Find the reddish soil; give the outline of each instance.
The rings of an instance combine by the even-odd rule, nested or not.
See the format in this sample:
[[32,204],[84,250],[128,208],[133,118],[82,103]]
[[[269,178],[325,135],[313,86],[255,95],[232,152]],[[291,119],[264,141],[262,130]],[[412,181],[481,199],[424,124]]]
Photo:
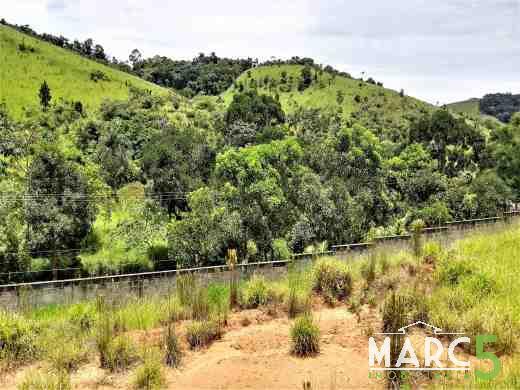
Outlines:
[[[267,389],[272,390],[303,389],[303,381],[309,381],[312,385],[312,390],[382,388],[381,383],[368,377],[368,340],[362,325],[358,324],[356,317],[349,313],[345,306],[334,308],[326,308],[315,311],[314,315],[320,327],[321,333],[321,352],[315,357],[301,358],[291,355],[289,333],[292,320],[285,318],[272,318],[259,310],[250,310],[233,314],[223,337],[204,350],[191,351],[183,344],[184,354],[182,364],[179,369],[164,368],[167,389],[199,390],[214,389]],[[71,376],[74,389],[131,389],[135,370],[130,370],[125,373],[113,374],[99,368],[94,358],[89,364],[83,366]],[[16,389],[16,385],[30,368],[46,369],[41,365],[35,365],[4,376],[0,380],[0,389]],[[161,329],[148,332],[136,332],[131,336],[140,343],[155,344],[159,339]],[[180,326],[178,330],[183,339],[183,330]],[[364,318],[370,317],[366,311]],[[243,321],[247,317],[249,321]]]

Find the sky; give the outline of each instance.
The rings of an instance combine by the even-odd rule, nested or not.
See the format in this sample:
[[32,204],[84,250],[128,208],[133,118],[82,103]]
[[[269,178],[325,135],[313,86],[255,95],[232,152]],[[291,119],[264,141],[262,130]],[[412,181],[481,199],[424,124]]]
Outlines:
[[328,0],[324,1],[300,0],[220,0],[216,1],[130,0],[0,0],[0,15],[10,23],[28,24],[36,30],[82,40],[90,38],[103,45],[107,53],[126,60],[131,50],[137,47],[145,57],[158,54],[178,59],[189,59],[201,52],[215,52],[220,56],[258,58],[262,60],[295,56],[313,57],[318,63],[329,64],[356,77],[371,77],[396,90],[404,89],[407,94],[430,102],[443,104],[496,92],[520,93],[520,0],[370,0],[354,1]]

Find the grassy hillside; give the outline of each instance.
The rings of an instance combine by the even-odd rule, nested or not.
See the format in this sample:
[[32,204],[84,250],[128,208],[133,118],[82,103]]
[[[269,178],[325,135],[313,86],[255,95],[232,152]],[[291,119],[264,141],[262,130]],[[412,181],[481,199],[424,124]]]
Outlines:
[[472,115],[479,115],[480,113],[479,102],[480,104],[480,99],[476,98],[472,98],[465,101],[458,102],[452,103],[447,105],[453,112],[461,114],[465,113]]
[[[261,66],[245,72],[240,76],[234,86],[230,87],[223,96],[225,102],[229,103],[232,99],[233,94],[237,92],[237,83],[243,83],[246,88],[250,87],[252,78],[257,82],[259,91],[273,95],[278,94],[284,111],[290,113],[299,107],[328,109],[342,112],[344,117],[354,116],[367,119],[371,123],[376,123],[382,126],[388,125],[400,127],[399,124],[406,120],[408,114],[415,113],[422,109],[432,108],[429,104],[407,96],[401,97],[398,92],[383,87],[358,80],[334,75],[324,72],[318,76],[317,81],[313,81],[310,87],[301,92],[297,88],[303,66],[299,65],[275,65],[271,66]],[[266,77],[276,81],[276,88],[270,88],[264,82]],[[282,73],[287,72],[288,83],[281,83]],[[292,84],[290,90],[287,85]],[[314,69],[312,73],[314,78]]]
[[[24,108],[37,107],[39,103],[38,91],[41,84],[45,79],[51,88],[53,100],[61,98],[68,100],[81,101],[86,108],[95,109],[104,98],[122,99],[128,96],[129,85],[149,89],[157,93],[166,93],[167,90],[133,76],[79,56],[72,52],[28,36],[13,29],[5,26],[0,26],[0,102],[5,102],[9,110],[14,117],[20,117]],[[107,80],[91,81],[91,73],[95,71],[101,71],[107,76]],[[21,44],[25,46],[25,51],[20,48]]]

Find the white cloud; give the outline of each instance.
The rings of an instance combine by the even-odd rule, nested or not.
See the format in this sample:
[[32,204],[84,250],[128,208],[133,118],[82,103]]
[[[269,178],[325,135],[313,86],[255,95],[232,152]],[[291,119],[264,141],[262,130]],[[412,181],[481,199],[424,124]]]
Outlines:
[[308,0],[279,1],[275,0],[254,1],[225,0],[215,1],[193,0],[186,2],[159,0],[2,0],[1,16],[14,23],[29,24],[38,30],[83,39],[90,37],[102,44],[109,53],[124,60],[133,48],[139,48],[145,56],[159,54],[179,58],[190,58],[200,52],[216,51],[218,55],[267,58],[271,57],[310,56],[323,63],[329,63],[358,76],[362,70],[395,89],[404,88],[408,93],[433,102],[447,102],[495,91],[520,91],[517,71],[520,66],[520,36],[518,24],[520,17],[520,0],[438,0],[433,2],[429,0],[365,0],[361,2],[334,0],[315,2]]

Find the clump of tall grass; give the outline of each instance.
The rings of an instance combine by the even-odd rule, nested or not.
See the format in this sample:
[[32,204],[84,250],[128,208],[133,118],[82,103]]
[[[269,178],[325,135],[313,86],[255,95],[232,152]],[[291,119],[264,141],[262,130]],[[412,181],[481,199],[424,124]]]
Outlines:
[[19,385],[17,386],[18,390],[71,390],[72,388],[69,374],[65,371],[51,372],[44,372],[34,369],[27,372]]
[[191,298],[194,291],[196,287],[196,282],[195,275],[191,273],[188,273],[177,276],[176,281],[176,293],[178,298],[181,305],[187,307],[191,305]]
[[208,290],[202,286],[200,286],[196,279],[194,274],[185,274],[178,277],[176,281],[176,290],[178,299],[180,303],[189,314],[189,317],[200,321],[208,318],[210,313],[210,306],[208,298]]
[[[393,292],[390,296],[386,298],[382,310],[382,333],[395,333],[401,327],[408,325],[408,316],[409,302],[406,297]],[[395,367],[403,344],[402,338],[398,335],[391,335],[390,362],[392,367]],[[394,372],[395,375],[388,375],[389,386],[393,388],[399,388],[400,380],[399,372]]]
[[171,324],[166,327],[166,329],[163,342],[165,351],[165,357],[164,359],[167,366],[174,367],[179,367],[182,357],[182,353],[180,348],[180,344],[173,325]]
[[53,368],[59,372],[70,372],[75,371],[84,363],[88,362],[89,355],[88,344],[84,338],[77,339],[69,336],[63,336],[59,343],[59,347],[55,344],[49,347],[49,356],[48,358]]
[[346,265],[341,261],[333,259],[319,259],[313,267],[313,276],[314,282],[313,287],[315,291],[323,295],[324,298],[328,303],[333,304],[338,300],[343,300],[349,297],[352,290],[352,276]]
[[136,370],[134,381],[135,388],[146,390],[154,390],[163,387],[165,380],[160,358],[158,352],[155,350],[147,350],[145,352],[142,365]]
[[419,258],[422,254],[422,241],[423,241],[422,237],[425,226],[424,220],[419,219],[412,222],[410,226],[412,237],[412,242],[414,257]]
[[361,274],[364,279],[365,279],[367,286],[370,286],[375,279],[376,278],[376,274],[377,256],[374,252],[369,255],[368,261],[365,261],[361,266]]
[[136,352],[135,348],[128,337],[122,335],[118,336],[114,328],[115,322],[106,314],[100,321],[95,337],[96,344],[99,356],[100,367],[114,371],[124,370],[130,366],[136,359]]
[[286,301],[287,310],[289,318],[294,318],[299,315],[304,314],[309,314],[312,310],[312,286],[308,276],[308,272],[299,272],[290,270],[287,279],[288,291]]
[[112,371],[123,371],[130,367],[134,363],[138,360],[138,355],[135,347],[128,336],[120,335],[111,341],[108,345],[104,362],[106,364],[101,368],[106,368]]
[[297,318],[292,326],[290,331],[291,343],[291,352],[296,355],[302,357],[315,355],[319,353],[320,349],[320,331],[318,326],[311,315],[304,315]]
[[0,310],[0,360],[5,362],[8,366],[26,362],[33,360],[39,356],[41,349],[37,342],[37,336],[40,332],[39,327],[34,323],[14,313],[4,311]]
[[260,275],[254,274],[242,287],[240,294],[240,302],[242,307],[249,308],[256,308],[263,305],[267,305],[269,298],[269,290],[267,282],[264,277]]
[[238,258],[236,249],[229,249],[226,258],[226,262],[230,271],[229,292],[229,302],[231,307],[234,307],[238,305],[238,295],[239,281],[238,276],[236,270],[236,266],[238,262]]
[[188,326],[186,332],[186,339],[191,349],[196,349],[205,347],[221,337],[222,331],[219,325],[215,321],[195,321]]

